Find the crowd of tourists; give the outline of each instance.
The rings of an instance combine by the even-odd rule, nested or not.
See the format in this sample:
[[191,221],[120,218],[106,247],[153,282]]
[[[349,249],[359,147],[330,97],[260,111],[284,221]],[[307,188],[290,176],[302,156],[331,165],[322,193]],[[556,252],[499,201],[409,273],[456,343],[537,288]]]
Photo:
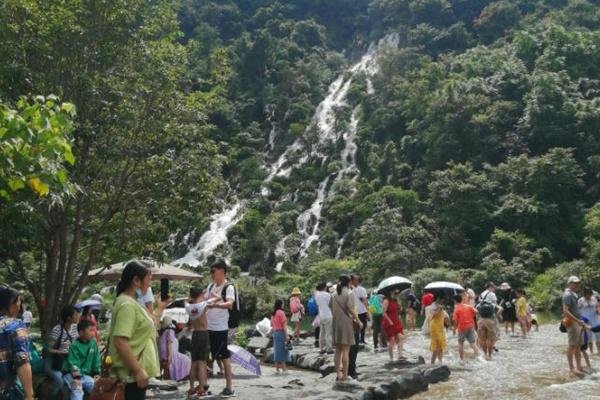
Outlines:
[[[234,312],[237,299],[236,287],[227,278],[227,265],[221,261],[210,267],[212,282],[207,288],[191,287],[184,307],[189,318],[188,325],[176,336],[174,322],[167,316],[161,318],[166,303],[161,301],[155,310],[151,286],[152,272],[144,262],[132,261],[125,266],[116,289],[116,299],[112,307],[107,343],[103,347],[97,319],[90,307],[78,309],[70,305],[62,309],[59,323],[49,331],[44,348],[43,370],[48,379],[46,398],[80,400],[92,393],[102,373],[107,372],[121,383],[123,398],[127,400],[145,399],[150,378],[162,377],[179,381],[189,379],[188,396],[210,396],[208,379],[216,364],[226,381],[219,397],[234,397],[229,346],[235,335],[238,318]],[[490,281],[479,296],[471,289],[452,294],[442,291],[425,293],[419,298],[409,289],[401,292],[397,289],[367,293],[358,274],[340,276],[336,283],[319,283],[305,307],[300,289],[294,287],[287,304],[280,298],[275,301],[270,321],[273,341],[276,374],[286,374],[292,345],[300,339],[302,322],[307,314],[314,316],[313,325],[316,329],[316,340],[322,354],[333,354],[337,381],[351,381],[359,378],[357,358],[361,344],[366,344],[366,326],[371,325],[373,352],[387,352],[391,361],[402,357],[406,334],[400,315],[406,315],[407,330],[417,329],[417,315],[425,317],[421,331],[430,339],[431,363],[442,362],[450,330],[457,336],[459,358],[464,359],[466,341],[475,355],[492,360],[503,323],[505,334],[514,334],[517,323],[522,337],[527,337],[539,323],[523,289],[513,290],[507,282],[497,287]],[[34,399],[29,338],[32,314],[23,308],[21,293],[3,284],[0,288],[0,400]],[[562,300],[564,317],[560,327],[568,336],[568,361],[571,374],[581,376],[591,369],[588,351],[600,353],[600,299],[597,293],[586,287],[579,298],[580,280],[573,275],[568,281]],[[288,318],[292,328],[288,331]]]

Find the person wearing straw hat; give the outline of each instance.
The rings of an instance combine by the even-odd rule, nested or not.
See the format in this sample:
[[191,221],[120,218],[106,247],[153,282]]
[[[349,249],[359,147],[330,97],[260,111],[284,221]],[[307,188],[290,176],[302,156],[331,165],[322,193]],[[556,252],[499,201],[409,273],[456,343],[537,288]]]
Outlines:
[[305,312],[304,307],[301,301],[301,292],[299,287],[293,288],[289,302],[289,304],[291,315],[290,321],[295,324],[294,335],[294,340],[298,343],[300,336],[301,324],[302,318]]

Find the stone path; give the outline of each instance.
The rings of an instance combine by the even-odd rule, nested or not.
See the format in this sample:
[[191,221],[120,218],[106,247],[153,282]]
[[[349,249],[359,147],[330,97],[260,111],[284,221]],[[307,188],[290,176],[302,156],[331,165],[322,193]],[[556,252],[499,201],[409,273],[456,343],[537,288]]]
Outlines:
[[[288,400],[297,399],[308,400],[393,399],[404,398],[427,389],[428,384],[447,379],[451,371],[445,366],[425,367],[423,358],[409,351],[405,352],[405,360],[389,363],[387,353],[374,353],[367,347],[358,354],[357,369],[361,374],[357,383],[336,383],[334,374],[322,374],[332,371],[333,355],[320,355],[313,345],[313,341],[310,337],[294,347],[293,363],[303,368],[292,366],[288,375],[276,375],[273,366],[262,363],[262,377],[253,377],[234,363],[234,389],[238,397],[247,400]],[[149,398],[164,400],[185,398],[187,383],[172,385],[171,390],[153,389],[149,394]],[[224,386],[224,378],[216,377],[209,381],[212,393],[219,393]],[[210,398],[219,399],[218,395]]]

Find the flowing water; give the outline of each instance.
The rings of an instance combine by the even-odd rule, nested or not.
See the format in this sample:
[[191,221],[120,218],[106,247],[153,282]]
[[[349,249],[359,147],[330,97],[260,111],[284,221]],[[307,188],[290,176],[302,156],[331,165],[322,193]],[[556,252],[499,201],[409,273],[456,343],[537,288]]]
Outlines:
[[195,267],[201,264],[219,247],[227,244],[227,234],[230,228],[239,222],[243,216],[243,206],[242,202],[237,202],[224,210],[220,213],[213,216],[209,230],[202,235],[194,247],[189,250],[188,253],[181,258],[172,262],[175,265],[187,264]]
[[[410,398],[415,400],[426,399],[449,399],[466,400],[497,399],[524,400],[564,400],[568,399],[589,400],[600,400],[600,373],[587,374],[584,379],[569,378],[566,357],[566,348],[567,336],[558,331],[558,322],[540,326],[540,332],[532,332],[531,336],[525,339],[503,335],[497,345],[498,351],[491,362],[475,359],[467,345],[465,361],[461,362],[458,357],[456,339],[450,332],[448,336],[448,350],[444,357],[444,361],[452,370],[449,381],[431,385],[428,391]],[[406,347],[408,351],[417,347],[418,354],[427,355],[429,343],[422,335],[410,333]],[[590,356],[592,367],[600,371],[600,356],[595,354]]]
[[[306,129],[318,129],[319,139],[312,154],[308,154],[301,141],[297,140],[288,147],[275,162],[268,167],[268,177],[264,180],[261,192],[264,197],[270,194],[267,185],[277,176],[287,177],[293,169],[306,163],[311,156],[324,166],[330,156],[322,153],[322,149],[329,143],[342,139],[345,145],[340,153],[341,167],[326,177],[317,187],[315,199],[310,208],[301,213],[296,222],[297,231],[302,241],[299,254],[301,258],[306,256],[308,248],[319,239],[319,228],[322,209],[335,183],[345,177],[352,175],[355,180],[359,172],[355,160],[357,146],[354,140],[358,124],[358,109],[353,110],[345,132],[339,132],[337,128],[339,121],[338,110],[347,105],[346,100],[348,91],[353,80],[357,74],[364,73],[370,78],[377,70],[377,55],[379,49],[398,46],[399,38],[398,34],[390,34],[376,43],[372,43],[367,52],[360,60],[336,79],[329,87],[327,97],[318,105],[312,120],[312,124]],[[188,264],[192,266],[198,266],[219,247],[227,244],[227,234],[230,228],[239,222],[243,216],[243,206],[240,201],[212,217],[212,222],[208,231],[204,233],[194,247],[183,257],[175,261],[174,264]],[[274,118],[275,111],[273,106],[266,107],[267,119],[272,126],[268,138],[268,149],[273,150],[277,136],[277,127]],[[290,259],[284,246],[287,237],[282,239],[277,247],[277,269],[281,270],[284,260]],[[290,155],[303,151],[301,158],[293,164],[289,161]],[[368,78],[369,92],[373,89]],[[339,245],[340,254],[343,241]]]

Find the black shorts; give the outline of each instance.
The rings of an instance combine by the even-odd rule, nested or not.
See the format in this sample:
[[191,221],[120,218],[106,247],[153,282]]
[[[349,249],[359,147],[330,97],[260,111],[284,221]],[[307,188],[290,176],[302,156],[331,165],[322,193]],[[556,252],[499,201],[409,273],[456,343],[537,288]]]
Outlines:
[[192,333],[191,354],[191,358],[193,362],[200,361],[208,361],[210,357],[209,351],[210,347],[209,342],[209,336],[208,331],[195,331]]
[[228,331],[226,330],[224,331],[208,331],[209,335],[210,345],[210,349],[213,360],[218,360],[227,359],[231,356],[227,346],[228,344]]

